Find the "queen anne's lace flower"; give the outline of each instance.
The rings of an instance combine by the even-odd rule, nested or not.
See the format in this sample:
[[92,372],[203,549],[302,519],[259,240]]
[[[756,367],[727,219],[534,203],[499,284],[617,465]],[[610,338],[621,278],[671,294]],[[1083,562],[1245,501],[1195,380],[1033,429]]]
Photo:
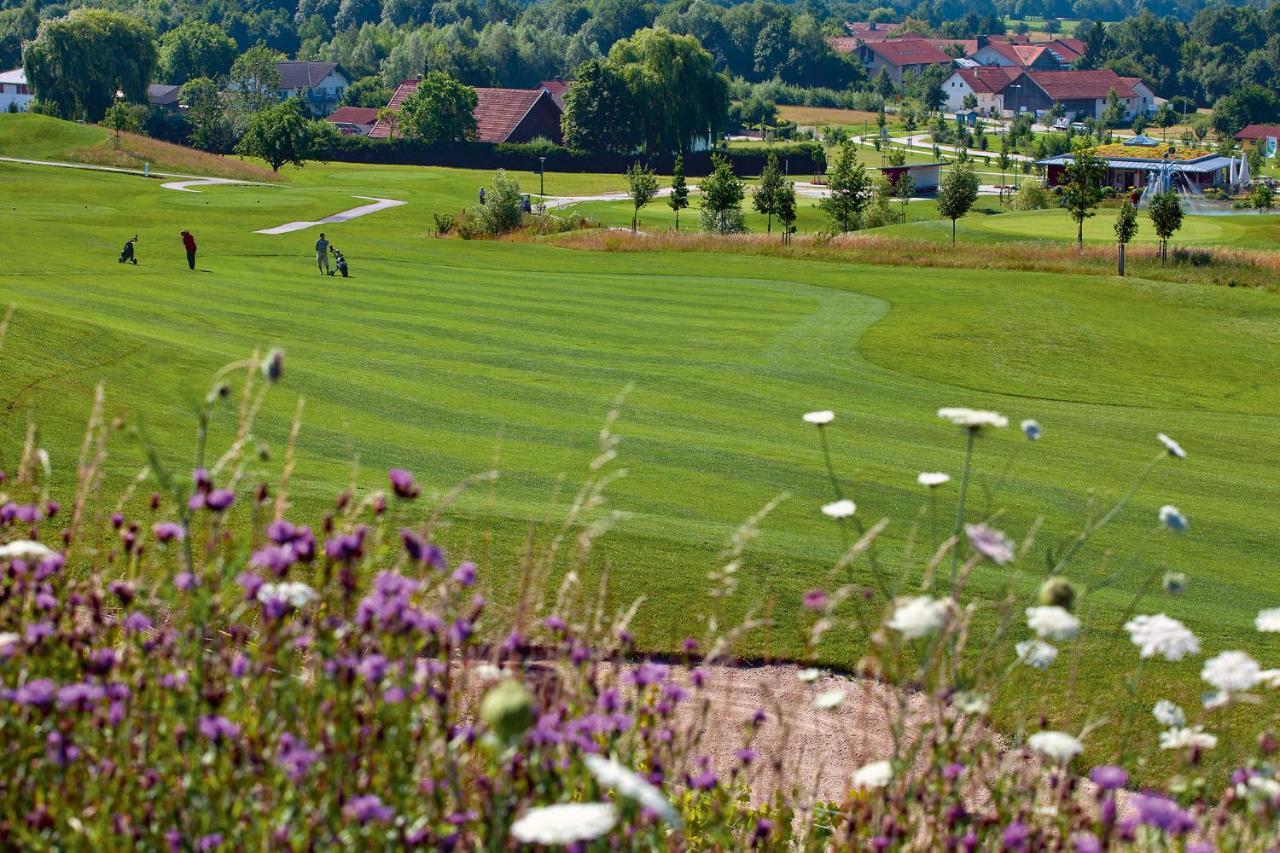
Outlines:
[[850,517],[856,512],[856,505],[854,501],[849,499],[842,499],[822,505],[822,512],[830,518],[839,519]]
[[0,559],[33,561],[40,560],[53,555],[55,552],[40,542],[29,540],[17,540],[0,546]]
[[1262,667],[1250,656],[1243,651],[1226,651],[1206,661],[1201,672],[1202,679],[1219,690],[1225,692],[1247,690],[1258,683]]
[[318,597],[316,592],[309,586],[300,582],[286,582],[275,584],[263,584],[257,591],[257,598],[259,602],[266,603],[272,600],[283,600],[295,609],[300,609]]
[[926,487],[933,488],[944,484],[950,481],[951,477],[947,474],[942,472],[921,472],[917,478],[918,484]]
[[1005,565],[1014,558],[1015,550],[1013,541],[1001,531],[984,524],[965,524],[965,532],[973,548],[985,557],[998,565]]
[[1179,459],[1185,459],[1187,455],[1179,443],[1163,433],[1157,433],[1157,440],[1164,446],[1169,455]]
[[633,770],[618,762],[595,754],[589,754],[583,757],[588,770],[600,785],[612,789],[620,796],[635,802],[645,809],[657,815],[671,826],[680,825],[680,817],[661,790]]
[[1077,636],[1081,627],[1080,620],[1060,606],[1039,606],[1027,608],[1026,613],[1028,626],[1042,639],[1058,642],[1069,640]]
[[1255,628],[1260,632],[1275,633],[1280,631],[1280,608],[1273,608],[1259,611],[1255,619]]
[[1083,751],[1083,744],[1075,737],[1061,731],[1042,731],[1029,736],[1027,743],[1030,748],[1059,761],[1068,762]]
[[1053,646],[1039,640],[1026,640],[1016,644],[1015,649],[1018,659],[1031,667],[1038,669],[1045,669],[1053,663],[1058,655],[1058,650]]
[[1179,533],[1184,532],[1189,528],[1189,523],[1185,516],[1179,511],[1177,507],[1170,505],[1166,505],[1161,507],[1158,514],[1160,521],[1172,530]]
[[1189,728],[1172,728],[1160,734],[1159,739],[1159,745],[1161,749],[1187,749],[1191,748],[1210,749],[1216,746],[1218,740],[1216,736],[1203,731],[1202,725]]
[[811,411],[803,415],[803,420],[807,423],[820,426],[830,423],[834,420],[834,413],[829,410]]
[[899,603],[888,623],[888,627],[901,633],[907,639],[915,639],[934,633],[945,624],[951,606],[950,599],[936,600],[926,595],[907,599]]
[[893,772],[891,764],[888,760],[881,760],[862,766],[853,775],[852,780],[854,788],[862,790],[886,787],[893,778]]
[[818,694],[813,701],[814,707],[820,710],[833,710],[841,705],[846,697],[845,690],[838,688],[834,688]]
[[526,844],[554,845],[561,846],[593,840],[602,837],[612,830],[617,821],[617,809],[610,803],[572,803],[540,807],[529,810],[511,825],[510,833],[516,840]]
[[1168,700],[1162,699],[1155,703],[1152,710],[1153,716],[1161,725],[1172,728],[1183,727],[1186,722],[1185,714],[1180,706]]
[[1163,614],[1137,616],[1125,623],[1124,627],[1130,634],[1131,640],[1140,650],[1140,658],[1149,658],[1159,655],[1170,661],[1179,661],[1189,654],[1198,654],[1200,650],[1199,640],[1179,621]]
[[988,427],[1000,428],[1007,427],[1008,419],[997,412],[958,407],[938,409],[938,416],[955,424],[973,430],[977,430]]

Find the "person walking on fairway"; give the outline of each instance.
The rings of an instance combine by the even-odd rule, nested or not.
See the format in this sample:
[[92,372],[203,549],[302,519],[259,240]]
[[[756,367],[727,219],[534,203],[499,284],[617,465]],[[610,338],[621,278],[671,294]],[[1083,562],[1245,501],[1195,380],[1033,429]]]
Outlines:
[[193,235],[187,230],[183,230],[181,233],[183,245],[186,252],[188,264],[191,270],[195,270],[195,264],[197,245]]
[[315,245],[317,266],[322,275],[331,274],[328,253],[331,244],[326,240],[324,233],[321,233]]

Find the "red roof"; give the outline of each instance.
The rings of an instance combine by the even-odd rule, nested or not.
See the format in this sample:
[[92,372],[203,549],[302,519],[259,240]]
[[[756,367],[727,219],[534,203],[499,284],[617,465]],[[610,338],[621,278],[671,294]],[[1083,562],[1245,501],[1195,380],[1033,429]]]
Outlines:
[[1028,76],[1054,101],[1098,99],[1105,99],[1113,89],[1119,98],[1132,98],[1136,96],[1134,85],[1140,82],[1139,78],[1122,77],[1109,69],[1095,70],[1041,71],[1029,71]]
[[[508,139],[539,100],[544,97],[554,101],[550,92],[543,88],[531,89],[475,88],[477,103],[474,113],[476,124],[476,140],[497,143]],[[398,112],[407,97],[417,91],[419,80],[405,80],[400,83],[388,105],[391,110]],[[369,135],[373,138],[384,138],[388,136],[390,128],[384,121],[378,121]]]
[[344,106],[337,109],[326,117],[332,123],[344,123],[358,125],[374,125],[377,120],[378,109],[348,106]]
[[1059,55],[1065,62],[1070,63],[1083,56],[1086,49],[1082,40],[1071,37],[1063,37],[1042,44]]
[[960,49],[960,57],[969,56],[977,50],[978,43],[977,39],[952,39],[931,38],[926,39],[936,48],[946,53],[949,46],[958,45]]
[[1233,136],[1237,140],[1263,140],[1269,137],[1275,137],[1280,140],[1280,125],[1276,124],[1249,124]]
[[927,40],[922,38],[913,38],[909,39],[899,39],[881,42],[868,42],[864,45],[884,61],[898,66],[924,64],[949,64],[954,60]]
[[975,93],[996,94],[1003,92],[1008,85],[1022,73],[1021,69],[1013,67],[995,66],[981,66],[974,68],[960,68],[955,71]]

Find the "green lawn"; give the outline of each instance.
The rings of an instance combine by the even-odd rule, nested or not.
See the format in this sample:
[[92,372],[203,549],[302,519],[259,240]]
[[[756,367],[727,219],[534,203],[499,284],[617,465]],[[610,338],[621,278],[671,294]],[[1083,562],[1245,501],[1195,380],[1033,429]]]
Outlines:
[[[456,170],[309,164],[276,187],[214,187],[200,193],[171,192],[143,178],[0,163],[0,225],[10,237],[0,296],[19,308],[5,343],[0,467],[12,471],[30,412],[36,413],[60,490],[68,490],[94,384],[106,381],[109,411],[142,423],[169,466],[188,469],[194,408],[212,371],[256,346],[281,345],[288,353],[286,380],[263,414],[259,432],[277,451],[263,469],[275,473],[297,396],[307,398],[294,498],[300,510],[318,511],[347,481],[355,457],[362,489],[381,487],[387,466],[406,466],[439,492],[498,461],[502,480],[462,500],[443,536],[454,552],[482,557],[489,590],[500,606],[513,598],[515,565],[533,521],[561,513],[593,454],[599,424],[618,390],[635,383],[618,422],[620,463],[631,473],[610,487],[611,506],[629,513],[604,539],[586,574],[589,587],[608,564],[615,606],[647,596],[635,626],[645,648],[672,648],[710,613],[707,573],[736,526],[781,491],[791,493],[747,550],[736,593],[719,615],[722,627],[756,608],[770,610],[777,626],[752,636],[744,652],[788,656],[799,649],[802,591],[826,583],[842,542],[817,508],[829,495],[814,431],[798,417],[812,408],[834,408],[833,450],[863,520],[891,517],[885,552],[895,561],[924,502],[914,477],[921,470],[959,471],[963,439],[933,415],[938,406],[975,405],[1042,421],[1044,440],[1022,450],[999,497],[1001,527],[1021,535],[1043,514],[1044,526],[1024,571],[983,569],[976,582],[987,593],[1035,588],[1045,550],[1069,537],[1093,498],[1115,499],[1155,451],[1161,429],[1183,441],[1192,458],[1161,466],[1116,525],[1083,554],[1074,576],[1086,583],[1124,565],[1121,583],[1088,599],[1100,626],[1085,648],[1077,693],[1063,693],[1067,664],[1029,679],[1034,698],[1007,697],[1004,714],[1044,709],[1066,730],[1105,712],[1111,722],[1089,738],[1099,758],[1124,736],[1118,721],[1163,696],[1196,706],[1200,660],[1149,664],[1136,701],[1116,697],[1136,655],[1113,631],[1141,576],[1168,565],[1192,576],[1189,594],[1143,605],[1185,619],[1203,637],[1206,652],[1248,647],[1269,667],[1280,662],[1280,645],[1250,629],[1255,610],[1280,603],[1272,577],[1280,488],[1280,385],[1280,302],[1265,292],[1080,276],[904,268],[695,253],[594,253],[541,244],[430,239],[431,213],[467,205],[487,175]],[[252,234],[257,229],[354,207],[360,195],[404,199],[408,205],[324,229],[353,265],[351,280],[318,278],[310,250],[319,228],[276,237]],[[978,483],[988,485],[1024,438],[1011,429],[980,442]],[[143,463],[140,448],[123,431],[114,435],[107,490],[120,489]],[[1232,709],[1210,726],[1227,737],[1212,759],[1225,764],[1254,729],[1248,710]],[[822,648],[827,662],[852,666],[866,639],[841,622]],[[1007,218],[1070,234],[1065,212],[964,219],[962,235]],[[1188,536],[1148,535],[1162,504],[1178,504],[1193,522]],[[200,239],[200,272],[187,271],[176,232],[185,226]],[[617,178],[556,175],[547,192],[581,191]],[[122,268],[114,259],[125,238],[137,232],[141,265]],[[20,124],[0,116],[0,141]]]

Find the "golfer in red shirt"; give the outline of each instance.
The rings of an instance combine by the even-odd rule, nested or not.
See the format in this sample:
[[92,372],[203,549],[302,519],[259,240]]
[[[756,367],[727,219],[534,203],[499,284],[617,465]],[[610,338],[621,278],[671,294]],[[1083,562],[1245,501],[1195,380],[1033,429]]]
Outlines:
[[191,233],[184,229],[181,233],[183,244],[186,251],[189,268],[195,270],[195,262],[197,247],[196,241]]

